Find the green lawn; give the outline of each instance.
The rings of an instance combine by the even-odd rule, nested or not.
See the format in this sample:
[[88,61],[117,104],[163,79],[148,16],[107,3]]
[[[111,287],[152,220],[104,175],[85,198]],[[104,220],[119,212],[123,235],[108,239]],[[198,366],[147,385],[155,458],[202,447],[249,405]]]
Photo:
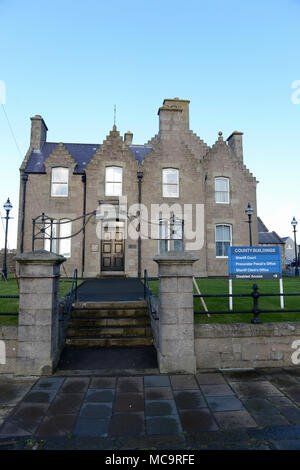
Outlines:
[[[254,316],[251,314],[214,314],[209,317],[205,314],[197,314],[195,317],[195,323],[231,323],[244,322],[249,323]],[[228,294],[228,279],[210,279],[202,278],[197,280],[200,290],[202,294]],[[285,297],[285,308],[294,309],[300,309],[300,279],[290,278],[283,278],[284,293],[295,293],[299,292],[299,297]],[[286,321],[300,321],[300,312],[280,312],[278,313],[263,313],[259,315],[263,322]],[[228,298],[205,298],[208,310],[214,311],[218,310],[229,310],[229,304]],[[269,280],[260,280],[256,282],[261,293],[279,293],[279,281]],[[280,309],[280,297],[266,297],[259,299],[259,308],[267,310]],[[244,293],[251,293],[254,282],[243,280],[233,280],[233,294]],[[233,298],[233,310],[252,310],[253,303],[252,298]],[[194,298],[194,311],[204,311],[200,298]],[[153,293],[158,293],[158,281],[150,281],[150,288]]]
[[[8,275],[8,282],[0,281],[0,295],[19,295],[18,287],[17,282],[13,275]],[[19,306],[19,299],[6,299],[0,298],[0,313],[18,312]],[[0,315],[0,325],[16,325],[18,322],[18,316],[6,315]],[[64,280],[60,280],[60,297],[64,297],[70,292],[71,286],[71,282],[64,282]],[[79,280],[77,285],[80,285],[83,281]]]

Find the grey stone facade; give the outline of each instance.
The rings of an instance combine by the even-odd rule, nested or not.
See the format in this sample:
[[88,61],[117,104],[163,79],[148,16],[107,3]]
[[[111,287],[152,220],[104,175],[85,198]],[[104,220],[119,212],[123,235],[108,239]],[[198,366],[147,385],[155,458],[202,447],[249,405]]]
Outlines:
[[[123,168],[122,194],[127,197],[128,207],[138,203],[139,192],[137,172],[142,170],[141,201],[147,208],[150,216],[152,204],[199,204],[204,206],[204,220],[202,226],[204,233],[203,248],[191,251],[198,259],[194,265],[194,272],[198,276],[227,275],[227,257],[216,257],[216,225],[223,224],[231,226],[232,245],[249,245],[248,226],[244,212],[249,201],[256,214],[256,180],[243,163],[242,133],[236,131],[224,142],[221,132],[211,148],[189,129],[189,101],[176,99],[165,100],[159,111],[159,133],[143,146],[132,146],[133,133],[127,132],[123,140],[115,126],[101,145],[56,143],[47,143],[47,128],[41,116],[37,115],[32,120],[30,147],[21,166],[20,201],[18,244],[19,250],[23,239],[23,252],[32,250],[32,219],[43,212],[55,219],[73,219],[82,215],[84,211],[84,187],[83,176],[86,175],[86,214],[96,209],[100,201],[117,201],[118,197],[105,197],[105,170],[108,165]],[[71,256],[63,265],[69,277],[76,268],[87,277],[102,275],[101,263],[102,251],[101,241],[97,237],[96,231],[99,221],[94,216],[86,227],[84,248],[82,232],[71,240]],[[150,239],[141,239],[140,272],[147,268],[149,276],[157,276],[157,265],[152,259],[158,252],[158,226],[155,235]],[[137,276],[139,265],[139,243],[127,238],[124,243],[124,273],[128,276]],[[69,168],[68,197],[51,197],[51,171],[53,167]],[[163,197],[162,171],[165,167],[179,170],[179,197]],[[217,203],[215,196],[215,177],[223,177],[229,179],[229,203]],[[22,176],[28,174],[24,220],[24,230],[22,230],[24,189]],[[253,244],[257,244],[257,219],[253,216]],[[77,232],[82,226],[82,219],[72,223],[72,233]],[[34,249],[44,249],[43,242],[39,240]],[[82,154],[78,156],[79,149]]]

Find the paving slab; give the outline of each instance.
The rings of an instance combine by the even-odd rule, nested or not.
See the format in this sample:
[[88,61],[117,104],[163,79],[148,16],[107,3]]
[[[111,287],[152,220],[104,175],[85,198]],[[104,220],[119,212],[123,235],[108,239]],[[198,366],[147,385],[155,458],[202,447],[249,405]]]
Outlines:
[[178,409],[190,409],[188,410],[202,408],[207,406],[206,402],[201,392],[196,390],[185,390],[183,391],[174,391],[175,402]]
[[64,393],[83,393],[87,390],[89,385],[90,379],[89,377],[67,377],[62,385],[60,391]]
[[115,389],[89,389],[86,394],[85,397],[85,402],[113,402],[115,395]]
[[156,417],[150,416],[146,417],[146,424],[147,434],[152,435],[168,435],[177,434],[182,432],[182,426],[179,419],[178,415],[172,415],[168,416],[154,416]]
[[89,387],[89,388],[94,389],[104,389],[108,388],[109,389],[114,389],[116,385],[117,378],[115,377],[93,377],[90,382]]
[[106,419],[111,416],[112,412],[112,403],[84,403],[81,408],[79,414],[79,416],[84,418],[91,419]]
[[300,405],[300,386],[293,386],[284,389],[284,394],[286,395],[299,405]]
[[226,384],[219,384],[217,385],[202,385],[200,386],[201,390],[205,396],[214,396],[212,397],[219,396],[227,396],[234,395],[234,393],[230,386]]
[[46,390],[48,391],[42,390],[33,390],[31,391],[24,397],[23,402],[36,403],[46,403],[50,404],[54,399],[57,393],[57,390],[53,389],[55,390]]
[[194,389],[195,390],[199,390],[199,387],[193,375],[173,375],[175,376],[170,376],[170,380],[173,390],[190,390]]
[[106,437],[108,434],[110,422],[109,418],[105,420],[95,419],[93,420],[79,417],[76,422],[75,428],[72,433],[75,437]]
[[249,381],[245,382],[232,382],[231,385],[238,397],[246,398],[257,397],[266,397],[271,395],[274,396],[282,396],[283,394],[273,385],[267,381],[257,381],[253,382]]
[[253,417],[258,426],[262,427],[271,426],[275,426],[288,425],[289,421],[283,416],[279,414],[255,414],[257,415],[253,415]]
[[236,381],[245,381],[249,380],[254,381],[260,381],[265,380],[264,376],[259,371],[251,369],[252,370],[227,370],[223,371],[223,373],[226,378],[229,382]]
[[139,412],[137,411],[143,412],[144,410],[144,395],[141,393],[117,393],[116,396],[114,404],[114,412],[134,412],[132,411]]
[[148,416],[165,416],[177,414],[177,411],[176,406],[174,400],[146,400],[145,407],[145,415]]
[[226,430],[229,429],[244,428],[257,427],[257,424],[248,412],[244,410],[240,411],[233,411],[215,412],[214,415],[215,418],[221,428]]
[[204,408],[200,410],[180,410],[179,414],[184,432],[197,433],[203,431],[215,431],[219,429],[219,428],[212,414],[207,408]]
[[214,397],[210,396],[207,396],[206,399],[209,407],[213,412],[222,411],[234,411],[243,410],[244,408],[243,404],[239,399],[234,396],[218,396]]
[[66,435],[72,433],[76,421],[77,415],[75,414],[54,414],[56,415],[45,416],[45,417],[39,426],[35,434],[40,437]]
[[143,377],[119,377],[117,381],[117,391],[124,392],[122,393],[133,392],[143,392]]
[[110,436],[135,436],[140,435],[145,433],[145,424],[144,413],[140,412],[131,412],[127,413],[115,413],[112,417],[110,422],[109,433]]
[[50,377],[48,378],[42,378],[38,380],[32,388],[32,390],[36,391],[37,390],[41,391],[54,390],[58,391],[64,381],[64,378],[56,377]]
[[300,425],[300,408],[299,408],[295,406],[282,406],[279,410],[282,415],[287,419],[289,423],[293,424]]
[[48,414],[74,413],[78,412],[80,408],[84,398],[84,393],[58,393],[51,404],[48,410]]
[[199,385],[211,385],[222,384],[226,384],[226,380],[225,379],[221,373],[197,373],[195,376],[197,381]]
[[273,405],[267,399],[263,398],[246,398],[248,399],[243,399],[243,402],[248,411],[252,413],[253,414],[278,414],[278,408],[277,408]]
[[147,387],[166,387],[170,386],[170,380],[168,376],[162,375],[156,375],[152,376],[145,376],[144,379],[144,386]]
[[281,440],[296,439],[300,439],[300,426],[270,426],[263,429],[252,429],[248,431],[250,436],[251,437],[258,440],[260,439],[267,440]]
[[163,400],[172,399],[173,397],[172,389],[169,387],[145,387],[145,399],[148,400]]
[[285,440],[277,441],[272,441],[273,444],[276,449],[281,450],[300,450],[300,439],[289,439]]

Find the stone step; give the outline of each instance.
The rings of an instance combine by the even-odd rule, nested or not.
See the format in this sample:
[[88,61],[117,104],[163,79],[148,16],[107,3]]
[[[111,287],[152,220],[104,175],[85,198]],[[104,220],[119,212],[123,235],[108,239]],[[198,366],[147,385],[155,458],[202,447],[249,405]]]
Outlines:
[[72,307],[77,310],[82,309],[86,310],[93,309],[101,310],[106,309],[132,309],[147,308],[147,300],[139,300],[137,301],[121,301],[99,302],[76,302],[72,304]]
[[81,328],[85,327],[94,328],[106,326],[117,326],[121,327],[132,326],[146,326],[150,325],[150,319],[148,315],[147,316],[122,318],[118,318],[113,317],[107,318],[89,318],[87,317],[71,318],[69,322],[69,328]]
[[82,347],[86,348],[95,347],[130,347],[149,346],[153,346],[153,341],[152,337],[129,337],[125,338],[66,338],[66,347]]
[[101,309],[97,308],[89,309],[75,309],[71,311],[71,319],[80,318],[90,318],[88,319],[97,318],[127,318],[131,317],[134,318],[143,317],[148,315],[148,308],[144,307],[145,308],[138,308],[116,309]]
[[67,331],[67,338],[111,338],[116,337],[120,338],[135,337],[148,337],[152,335],[151,327],[142,327],[135,326],[131,327],[110,327],[98,328],[69,328]]

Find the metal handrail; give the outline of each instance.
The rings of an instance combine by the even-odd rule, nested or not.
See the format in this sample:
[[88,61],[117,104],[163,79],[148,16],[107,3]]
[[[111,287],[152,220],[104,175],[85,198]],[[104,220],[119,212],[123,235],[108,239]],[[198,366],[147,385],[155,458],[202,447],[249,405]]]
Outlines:
[[77,290],[78,286],[78,272],[77,268],[74,269],[72,280],[71,289],[68,295],[68,299],[67,306],[65,312],[68,315],[71,309],[71,306],[74,300],[77,301],[78,299],[78,294]]
[[151,296],[152,294],[149,285],[149,279],[148,274],[146,268],[144,271],[144,298],[148,300],[149,310],[151,315],[154,320],[158,320],[158,317],[155,310],[152,309],[152,303]]

